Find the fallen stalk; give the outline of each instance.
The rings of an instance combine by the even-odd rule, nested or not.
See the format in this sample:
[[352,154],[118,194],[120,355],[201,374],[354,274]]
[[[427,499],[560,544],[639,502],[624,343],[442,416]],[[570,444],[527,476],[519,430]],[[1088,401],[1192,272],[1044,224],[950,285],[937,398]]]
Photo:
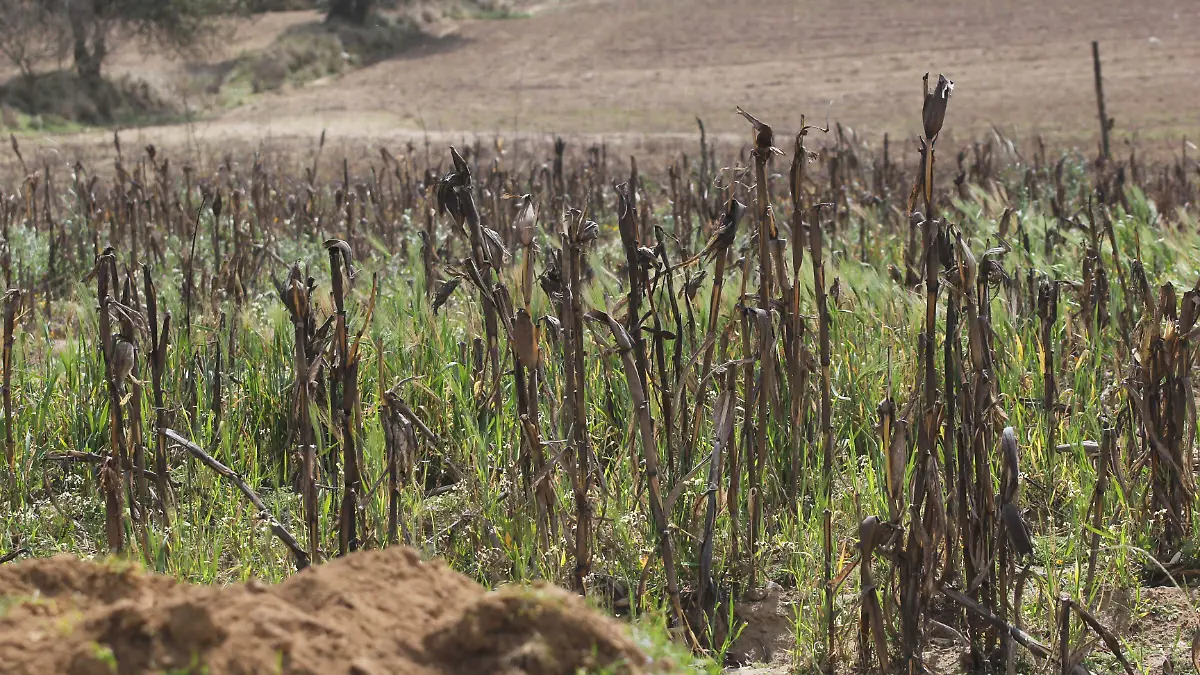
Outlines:
[[240,475],[214,458],[198,446],[171,429],[166,429],[164,433],[169,439],[185,449],[193,456],[214,471],[232,482],[251,502],[258,510],[260,517],[268,523],[272,531],[292,553],[298,570],[304,569],[310,565],[310,558],[294,537],[265,506],[259,497]]
[[680,599],[674,548],[671,541],[668,515],[664,510],[661,494],[658,461],[649,406],[636,366],[633,353],[636,346],[631,337],[620,324],[608,314],[600,311],[593,311],[584,316],[589,320],[606,324],[611,332],[621,356],[630,393],[641,433],[644,459],[648,484],[651,514],[658,535],[660,552],[664,564],[667,587],[674,623],[688,634],[690,643],[694,645],[696,641],[687,625]]

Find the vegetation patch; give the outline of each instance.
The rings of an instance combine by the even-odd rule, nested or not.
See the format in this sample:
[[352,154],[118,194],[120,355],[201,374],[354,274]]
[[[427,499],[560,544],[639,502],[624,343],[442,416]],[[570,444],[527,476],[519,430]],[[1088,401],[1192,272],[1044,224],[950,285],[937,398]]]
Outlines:
[[72,71],[58,71],[30,76],[17,76],[0,86],[0,106],[13,111],[0,120],[4,127],[39,130],[67,130],[73,125],[139,124],[168,119],[179,112],[176,106],[158,95],[146,82],[127,77],[84,80]]
[[216,66],[197,69],[193,76],[195,82],[209,94],[221,94],[226,101],[235,101],[245,94],[278,90],[286,86],[298,87],[322,78],[338,75],[393,57],[407,48],[421,32],[415,21],[402,16],[389,17],[375,16],[361,27],[339,21],[310,23],[289,29],[261,52],[246,54]]
[[448,18],[455,19],[499,20],[528,18],[532,14],[523,10],[520,5],[509,0],[463,0],[459,2],[448,2],[442,10]]

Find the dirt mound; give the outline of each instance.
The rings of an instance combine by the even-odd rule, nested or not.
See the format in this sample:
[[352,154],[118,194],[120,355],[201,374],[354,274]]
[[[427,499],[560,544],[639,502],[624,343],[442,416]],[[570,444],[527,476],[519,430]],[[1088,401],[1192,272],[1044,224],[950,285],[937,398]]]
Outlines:
[[91,563],[66,555],[0,568],[0,659],[7,674],[64,673],[71,675],[122,675],[140,673],[294,673],[371,675],[389,673],[573,673],[580,669],[606,668],[616,672],[644,672],[651,664],[616,623],[589,610],[579,598],[552,587],[510,588],[491,593],[438,562],[423,562],[412,549],[395,548],[353,555],[300,573],[275,587],[253,582],[220,588],[182,584],[132,565]]

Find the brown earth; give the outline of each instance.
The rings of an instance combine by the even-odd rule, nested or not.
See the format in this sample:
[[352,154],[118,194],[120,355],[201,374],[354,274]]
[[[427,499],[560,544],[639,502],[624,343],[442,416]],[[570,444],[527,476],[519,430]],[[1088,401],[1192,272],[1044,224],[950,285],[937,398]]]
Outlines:
[[[552,0],[528,7],[527,19],[440,21],[399,55],[361,70],[249,99],[243,106],[207,115],[196,123],[128,131],[129,141],[167,147],[209,145],[217,155],[234,147],[311,140],[327,128],[332,142],[367,146],[430,137],[439,144],[480,134],[544,138],[556,132],[583,140],[599,137],[650,155],[657,146],[695,145],[695,116],[701,116],[719,141],[741,144],[749,139],[747,125],[732,112],[739,104],[774,125],[784,139],[806,113],[810,122],[832,119],[876,139],[886,132],[904,140],[918,133],[921,76],[945,72],[957,85],[942,137],[966,142],[997,126],[1027,143],[1034,133],[1061,144],[1094,145],[1098,134],[1090,41],[1101,42],[1109,115],[1116,119],[1115,141],[1134,139],[1168,153],[1178,149],[1182,136],[1200,136],[1200,40],[1200,5],[1191,0],[1139,3],[1126,0],[988,0],[933,4],[902,0],[758,0],[751,4],[716,0]],[[262,15],[240,25],[213,59],[263,48],[280,31],[321,18],[314,11]],[[167,87],[184,65],[125,49],[117,54],[111,72],[133,75]],[[110,139],[106,132],[31,139],[45,148],[104,147]]]
[[1092,135],[1096,122],[1090,40],[1101,41],[1109,112],[1122,132],[1156,135],[1183,125],[1195,126],[1200,44],[1191,37],[1200,25],[1200,6],[1186,0],[1133,3],[1117,0],[990,0],[932,5],[908,1],[759,0],[751,4],[714,0],[581,0],[543,4],[528,20],[463,22],[456,32],[418,47],[404,56],[329,82],[226,114],[223,120],[286,126],[316,117],[330,126],[384,132],[394,128],[496,132],[693,133],[696,114],[720,132],[749,132],[732,111],[737,104],[782,127],[796,125],[802,112],[818,122],[825,117],[872,132],[916,133],[922,72],[944,72],[958,84],[947,126],[963,134],[980,133],[994,124],[1034,132]]
[[615,622],[595,614],[578,598],[553,587],[511,588],[490,592],[438,562],[422,562],[415,550],[398,548],[352,555],[297,574],[275,587],[254,583],[218,587],[186,585],[123,563],[98,564],[67,556],[27,561],[0,569],[0,665],[10,674],[128,675],[152,672],[258,674],[294,673],[371,675],[375,674],[524,673],[552,675],[602,667],[618,672],[644,672],[667,664],[652,664]]

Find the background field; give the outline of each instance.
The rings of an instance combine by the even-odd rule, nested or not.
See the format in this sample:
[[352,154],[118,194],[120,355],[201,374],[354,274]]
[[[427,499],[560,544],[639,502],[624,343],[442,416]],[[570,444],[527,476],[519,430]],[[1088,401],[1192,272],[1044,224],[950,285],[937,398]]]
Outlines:
[[[751,103],[785,135],[798,125],[801,113],[818,122],[827,117],[870,137],[912,138],[918,130],[908,110],[920,98],[918,74],[944,72],[958,84],[947,142],[971,140],[995,125],[1021,140],[1040,134],[1061,144],[1093,145],[1098,131],[1089,41],[1101,42],[1109,116],[1115,117],[1117,139],[1138,138],[1147,152],[1176,151],[1183,136],[1200,137],[1195,95],[1200,47],[1193,34],[1200,23],[1200,7],[1186,0],[1132,3],[1119,0],[993,1],[934,4],[903,1],[763,0],[752,4],[706,0],[564,0],[518,6],[510,19],[438,19],[394,57],[348,74],[322,79],[301,88],[249,97],[236,108],[198,113],[195,126],[142,129],[134,138],[171,146],[198,139],[239,145],[315,137],[324,128],[336,142],[382,143],[432,134],[437,140],[477,134],[588,134],[651,149],[692,139],[697,115],[721,138],[743,144],[748,139],[731,109]],[[243,22],[206,61],[215,62],[266,47],[280,31],[321,18],[315,11],[262,15]],[[131,45],[115,57],[113,71],[142,78],[170,93],[187,69],[181,61],[146,56]],[[104,145],[108,139],[86,135],[40,140],[43,146]]]

